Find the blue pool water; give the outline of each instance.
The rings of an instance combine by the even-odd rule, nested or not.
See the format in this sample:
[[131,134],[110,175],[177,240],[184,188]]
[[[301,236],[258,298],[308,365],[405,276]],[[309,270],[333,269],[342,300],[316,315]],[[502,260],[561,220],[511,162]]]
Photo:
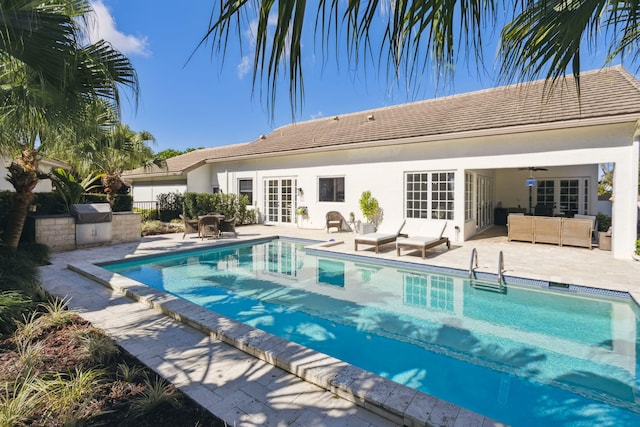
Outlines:
[[376,265],[354,257],[345,259],[307,254],[300,243],[277,239],[266,242],[242,244],[103,265],[108,269],[273,334],[298,343],[468,409],[514,426],[613,426],[640,425],[640,404],[636,397],[638,393],[638,336],[640,329],[636,308],[629,299],[550,290],[541,287],[509,285],[505,294],[474,289],[465,276],[456,276],[400,264]]

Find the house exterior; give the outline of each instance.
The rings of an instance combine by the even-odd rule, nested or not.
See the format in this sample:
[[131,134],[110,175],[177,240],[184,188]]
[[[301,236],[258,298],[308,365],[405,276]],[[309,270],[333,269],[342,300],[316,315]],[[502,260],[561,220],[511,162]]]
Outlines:
[[[0,157],[0,175],[3,179],[0,179],[0,191],[15,191],[14,187],[6,178],[9,174],[8,168],[13,160],[7,157]],[[42,158],[39,163],[39,170],[44,173],[49,173],[51,169],[62,168],[66,170],[70,168],[68,164],[59,160],[46,158]],[[50,179],[40,179],[35,187],[34,192],[48,192],[52,191],[52,183]]]
[[[613,255],[618,258],[630,258],[636,241],[638,167],[639,155],[640,83],[620,66],[581,74],[579,98],[572,76],[550,93],[544,81],[539,81],[303,122],[284,126],[249,143],[199,150],[168,160],[168,169],[134,170],[124,175],[132,183],[134,201],[154,200],[157,194],[169,191],[222,192],[248,195],[262,222],[293,225],[302,228],[324,228],[327,211],[340,211],[346,219],[352,211],[358,220],[363,220],[358,201],[363,191],[370,190],[383,210],[383,219],[406,219],[408,223],[423,221],[447,221],[446,235],[453,241],[463,241],[501,221],[501,208],[528,212],[544,205],[552,215],[597,214],[598,167],[601,162],[615,164],[612,210],[613,229],[612,244]],[[307,216],[295,215],[298,206],[307,206]]]

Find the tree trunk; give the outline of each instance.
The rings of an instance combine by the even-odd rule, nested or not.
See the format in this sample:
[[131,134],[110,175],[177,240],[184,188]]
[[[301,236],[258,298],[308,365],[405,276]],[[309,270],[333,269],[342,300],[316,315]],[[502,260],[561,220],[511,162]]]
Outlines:
[[122,186],[122,181],[120,175],[116,172],[107,172],[102,176],[101,180],[104,187],[104,190],[107,196],[107,200],[112,208],[115,200],[115,196]]
[[33,190],[38,182],[38,160],[36,150],[24,150],[22,154],[16,157],[9,167],[9,181],[14,187],[16,191],[8,217],[7,225],[7,229],[4,234],[4,239],[7,246],[12,249],[17,249],[24,226],[27,214],[30,204],[35,196]]

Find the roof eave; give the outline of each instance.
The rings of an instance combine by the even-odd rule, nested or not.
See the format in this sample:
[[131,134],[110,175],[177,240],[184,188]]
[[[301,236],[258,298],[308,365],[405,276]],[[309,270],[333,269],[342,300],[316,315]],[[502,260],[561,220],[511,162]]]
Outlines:
[[171,177],[184,175],[183,171],[164,171],[160,172],[141,173],[131,174],[123,174],[123,178],[127,179],[150,178]]
[[634,123],[640,121],[640,113],[632,113],[623,115],[571,120],[494,128],[421,136],[350,143],[291,150],[286,150],[263,153],[232,156],[205,160],[204,163],[211,164],[224,162],[291,155],[343,150],[372,147],[382,147],[391,145],[420,143],[438,141],[444,141],[471,138],[545,131],[590,126],[597,126],[630,122]]

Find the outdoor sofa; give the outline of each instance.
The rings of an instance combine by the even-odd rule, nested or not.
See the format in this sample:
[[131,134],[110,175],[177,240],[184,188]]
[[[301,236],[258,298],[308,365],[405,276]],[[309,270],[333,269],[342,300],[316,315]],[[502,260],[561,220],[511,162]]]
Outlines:
[[588,218],[572,218],[541,216],[516,215],[510,214],[508,217],[508,241],[524,241],[534,243],[543,243],[556,244],[560,246],[574,246],[592,248],[593,220]]

